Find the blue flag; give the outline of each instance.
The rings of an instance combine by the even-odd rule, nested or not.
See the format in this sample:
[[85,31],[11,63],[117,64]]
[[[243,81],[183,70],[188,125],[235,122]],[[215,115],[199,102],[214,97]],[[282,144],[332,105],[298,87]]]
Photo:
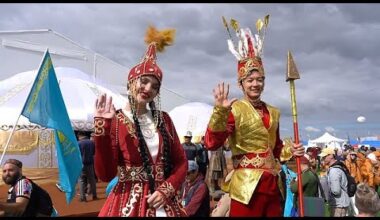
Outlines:
[[54,129],[56,147],[57,153],[59,173],[59,178],[60,184],[66,194],[66,200],[69,205],[75,194],[75,187],[82,170],[82,160],[77,140],[71,125],[57,79],[49,52],[47,50],[31,90],[21,114],[28,118],[30,122],[49,128]]

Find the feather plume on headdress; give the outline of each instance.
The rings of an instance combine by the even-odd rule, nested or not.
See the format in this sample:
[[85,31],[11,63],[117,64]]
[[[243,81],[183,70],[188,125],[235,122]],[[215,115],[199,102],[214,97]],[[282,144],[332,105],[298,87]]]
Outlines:
[[[263,54],[263,45],[266,32],[269,22],[269,15],[266,15],[263,19],[259,19],[256,23],[257,33],[253,35],[249,28],[240,28],[238,21],[234,19],[230,19],[230,24],[233,30],[235,30],[236,34],[238,40],[237,45],[235,45],[230,32],[226,19],[222,16],[224,26],[225,26],[229,34],[229,38],[227,41],[228,47],[230,51],[235,57],[238,61],[238,73],[239,79],[244,78],[251,70],[256,69],[264,74],[261,58]],[[248,60],[252,60],[248,62]]]
[[147,30],[146,32],[145,39],[144,39],[146,44],[147,43],[148,45],[153,42],[157,43],[156,44],[156,47],[158,52],[162,52],[164,51],[166,46],[169,46],[173,44],[174,43],[175,35],[175,29],[165,29],[161,31],[157,30],[155,27],[150,25]]

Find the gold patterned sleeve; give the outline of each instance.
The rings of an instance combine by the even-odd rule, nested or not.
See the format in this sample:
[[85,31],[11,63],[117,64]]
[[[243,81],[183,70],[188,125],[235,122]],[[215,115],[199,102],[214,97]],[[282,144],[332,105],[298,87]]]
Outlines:
[[113,119],[107,119],[99,117],[95,117],[94,120],[94,135],[97,136],[103,136],[107,134],[110,134],[111,120]]
[[209,150],[213,151],[223,146],[225,146],[225,143],[227,139],[235,130],[235,121],[233,113],[228,109],[219,107],[214,107],[214,110],[207,128],[205,136],[205,147]]
[[223,107],[215,106],[208,125],[209,129],[215,132],[226,131],[227,127],[227,123],[229,114],[231,110],[227,108]]
[[95,147],[94,164],[95,172],[97,176],[101,181],[108,182],[112,180],[116,176],[117,172],[118,158],[119,147],[116,141],[117,139],[115,132],[117,130],[115,120],[96,117],[94,119],[94,141]]

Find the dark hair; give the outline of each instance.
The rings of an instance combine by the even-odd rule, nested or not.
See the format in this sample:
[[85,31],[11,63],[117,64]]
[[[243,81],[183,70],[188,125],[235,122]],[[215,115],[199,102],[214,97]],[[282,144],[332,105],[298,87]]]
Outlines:
[[5,161],[4,165],[8,163],[12,164],[20,168],[21,169],[23,164],[22,163],[22,162],[16,159],[9,159]]
[[[148,148],[145,140],[142,133],[136,113],[134,109],[135,108],[131,108],[134,122],[138,139],[139,146],[139,151],[143,164],[144,169],[148,175],[149,185],[150,192],[153,193],[155,189],[155,182],[153,174],[153,169],[148,156]],[[158,123],[160,132],[161,132],[163,138],[164,150],[163,160],[164,164],[164,175],[166,179],[171,173],[170,150],[169,146],[170,147],[168,135],[166,131],[164,122],[162,121],[160,124],[160,117],[158,117],[159,121]],[[149,103],[153,117],[154,118],[158,114],[155,108],[154,102],[153,101]],[[129,94],[128,98],[130,103],[133,103],[132,98]]]
[[377,150],[376,147],[370,147],[370,151],[374,151],[373,152]]
[[[152,166],[150,163],[148,155],[148,149],[140,127],[138,119],[134,108],[132,107],[131,109],[134,123],[136,128],[137,135],[139,146],[139,151],[143,164],[144,169],[146,172],[148,177],[149,183],[149,188],[151,193],[153,193],[155,188],[153,172]],[[128,99],[129,99],[129,103],[134,103],[132,102],[132,98],[129,94]]]

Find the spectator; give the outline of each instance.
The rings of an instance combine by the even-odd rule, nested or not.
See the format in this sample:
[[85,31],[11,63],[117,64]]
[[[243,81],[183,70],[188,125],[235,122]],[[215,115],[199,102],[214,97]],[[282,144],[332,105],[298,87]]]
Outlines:
[[[211,214],[211,217],[229,217],[230,208],[231,200],[229,193],[224,193],[222,197],[219,200],[216,206],[213,210]],[[225,178],[225,182],[228,183],[230,180],[234,171],[233,169]]]
[[91,184],[90,185],[90,188],[93,200],[97,200],[96,183],[94,168],[94,164],[95,146],[93,141],[89,139],[87,135],[83,132],[79,131],[81,132],[78,132],[78,142],[81,153],[83,166],[82,171],[80,178],[80,202],[85,202],[87,201],[86,194],[87,183]]
[[283,217],[294,217],[293,214],[295,213],[294,200],[294,194],[291,190],[290,186],[291,182],[298,175],[294,171],[296,167],[295,166],[295,161],[291,152],[291,140],[284,140],[284,146],[281,151],[280,157],[281,169],[280,174],[282,182],[283,190],[284,194],[283,209]]
[[360,171],[361,164],[357,157],[357,152],[353,151],[349,151],[348,155],[345,161],[344,162],[351,176],[355,178],[356,183],[359,183],[363,181],[362,177],[361,170]]
[[355,205],[360,213],[355,217],[375,217],[376,213],[380,211],[380,198],[379,196],[374,189],[368,186],[369,185],[365,183],[362,183],[358,184],[357,189],[355,196]]
[[47,217],[52,216],[55,210],[53,207],[51,198],[47,192],[31,180],[22,175],[22,162],[18,160],[14,159],[9,159],[4,163],[3,170],[2,179],[6,184],[11,186],[8,192],[8,198],[6,203],[0,201],[0,210],[4,212],[4,216],[15,217],[17,216],[22,217]]
[[344,172],[340,167],[346,167],[341,161],[337,161],[335,151],[333,147],[328,147],[323,149],[320,155],[321,159],[323,163],[329,166],[327,173],[327,181],[329,189],[329,200],[328,202],[331,210],[330,215],[333,217],[343,217],[347,215],[348,209],[350,203],[350,199],[347,193],[347,186],[348,182],[346,176]]
[[209,162],[208,154],[208,150],[205,148],[204,143],[204,136],[202,136],[200,144],[198,145],[196,161],[199,166],[199,172],[205,177],[206,177],[207,169]]
[[185,209],[188,216],[191,217],[209,217],[210,210],[209,191],[207,186],[204,181],[204,177],[199,172],[199,166],[195,161],[189,160],[188,163],[188,171],[186,176],[186,180],[183,186],[183,192],[182,203]]
[[212,151],[211,152],[209,171],[210,175],[209,176],[211,184],[211,187],[213,191],[217,191],[221,189],[219,183],[220,180],[223,180],[224,176],[224,173],[227,169],[227,163],[224,154],[224,147],[221,147],[216,150]]
[[193,143],[191,142],[192,138],[192,133],[191,131],[187,131],[186,135],[184,136],[184,140],[185,140],[183,144],[182,143],[183,148],[185,151],[186,156],[187,160],[194,160],[194,162],[197,155],[197,146]]
[[[304,156],[300,158],[301,169],[302,175],[301,173],[302,179],[302,184],[303,196],[308,197],[318,197],[318,177],[310,168],[310,163],[308,159]],[[294,203],[298,210],[298,181],[295,177],[291,183],[290,187],[292,192],[294,193]]]

